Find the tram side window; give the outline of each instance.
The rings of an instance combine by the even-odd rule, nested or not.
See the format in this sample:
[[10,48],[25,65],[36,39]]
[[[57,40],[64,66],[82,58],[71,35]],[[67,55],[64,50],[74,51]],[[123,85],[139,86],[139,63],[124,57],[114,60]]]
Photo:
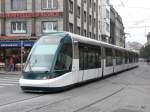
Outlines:
[[106,67],[114,65],[113,64],[113,53],[111,48],[107,48],[105,49],[106,55]]
[[83,57],[84,61],[84,69],[88,69],[88,48],[86,47],[84,47],[84,59]]
[[98,62],[97,60],[98,64],[98,68],[101,68],[101,57],[102,59],[101,54],[101,49],[98,49]]
[[125,59],[125,64],[129,63],[128,62],[128,53],[126,51],[124,55]]
[[95,63],[96,67],[95,65],[96,68],[101,68],[101,57],[98,55],[100,55],[97,49],[95,55],[95,61],[96,59]]
[[136,57],[134,53],[133,55],[133,61],[135,64],[136,61]]
[[92,48],[89,48],[88,51],[88,69],[92,69],[95,68],[95,54]]
[[138,62],[138,54],[136,54],[136,62]]
[[96,46],[88,45],[81,45],[83,46],[79,46],[79,69],[82,70],[90,69],[101,68],[101,49],[97,48]]
[[72,63],[72,45],[71,40],[66,40],[68,39],[65,40],[64,38],[64,43],[63,43],[57,56],[57,58],[55,68],[56,71],[65,71],[63,72],[67,71],[71,71]]
[[84,51],[83,46],[79,46],[79,68],[80,70],[84,70]]
[[122,57],[122,52],[118,50],[117,49],[115,53],[116,57],[116,65],[121,65],[123,62],[123,58],[122,60],[123,55]]
[[129,63],[132,63],[133,61],[133,56],[130,52],[129,57]]

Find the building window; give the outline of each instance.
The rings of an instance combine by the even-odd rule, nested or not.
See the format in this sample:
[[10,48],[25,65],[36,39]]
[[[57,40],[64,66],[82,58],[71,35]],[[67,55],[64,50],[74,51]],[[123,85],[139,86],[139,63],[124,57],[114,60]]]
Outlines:
[[96,19],[94,18],[93,22],[93,26],[96,27]]
[[90,7],[92,7],[92,0],[90,0],[90,4],[89,2]]
[[86,11],[84,11],[84,22],[86,22]]
[[92,33],[90,31],[89,33],[89,37],[91,38],[92,37]]
[[72,14],[73,12],[73,1],[69,0],[69,10]]
[[80,34],[80,27],[77,27],[77,34],[81,35]]
[[58,1],[56,0],[42,0],[42,9],[57,9],[58,5]]
[[95,12],[96,10],[96,3],[94,1],[94,8],[93,6]]
[[109,10],[106,10],[106,18],[109,19],[110,17],[110,15]]
[[86,32],[87,33],[85,29],[84,31],[84,36],[86,36]]
[[69,23],[69,31],[73,33],[73,24],[71,23]]
[[94,34],[93,37],[93,39],[96,39],[96,34]]
[[11,9],[14,11],[18,11],[27,10],[27,0],[11,0]]
[[101,6],[99,6],[99,12],[101,12]]
[[42,22],[42,32],[45,33],[50,33],[52,31],[56,31],[57,29],[57,22],[52,22],[48,21],[50,22]]
[[106,29],[108,33],[110,31],[110,27],[108,23],[106,23]]
[[91,26],[92,22],[92,18],[90,14],[89,16],[89,23]]
[[110,0],[106,0],[107,4],[109,5],[110,4]]
[[86,0],[84,0],[85,5],[86,4]]
[[26,33],[27,31],[26,22],[22,21],[24,22],[12,22],[11,25],[11,29],[12,33]]
[[80,19],[80,7],[78,5],[77,10],[77,15]]
[[101,22],[99,20],[99,28],[101,31]]

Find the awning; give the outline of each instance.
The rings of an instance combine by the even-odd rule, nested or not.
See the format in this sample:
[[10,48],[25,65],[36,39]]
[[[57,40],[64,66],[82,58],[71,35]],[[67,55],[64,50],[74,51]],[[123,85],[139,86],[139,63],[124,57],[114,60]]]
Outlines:
[[34,41],[0,41],[0,47],[32,47],[34,43]]

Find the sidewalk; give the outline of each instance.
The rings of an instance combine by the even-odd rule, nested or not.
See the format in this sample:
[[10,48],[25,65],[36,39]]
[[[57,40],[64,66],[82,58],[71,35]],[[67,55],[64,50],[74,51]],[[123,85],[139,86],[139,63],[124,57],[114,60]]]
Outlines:
[[6,71],[0,71],[0,76],[1,74],[12,75],[21,75],[23,73],[20,71],[10,71],[12,72]]

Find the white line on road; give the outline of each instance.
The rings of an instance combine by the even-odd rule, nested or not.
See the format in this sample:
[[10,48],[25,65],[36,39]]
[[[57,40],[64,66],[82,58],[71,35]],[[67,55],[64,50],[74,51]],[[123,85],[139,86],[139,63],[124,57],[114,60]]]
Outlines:
[[14,84],[18,84],[20,82],[14,82],[10,81],[12,82],[8,81],[7,82],[5,81],[0,81],[0,85],[2,83],[7,83],[5,84],[9,83]]
[[21,77],[0,77],[1,78],[11,79],[9,78],[13,79],[19,79]]
[[7,86],[10,85],[8,86],[12,85],[16,85],[14,84],[8,84],[4,83],[6,84],[0,84],[0,86]]
[[8,82],[6,81],[11,82],[18,82],[20,80],[0,80],[1,83],[1,81],[4,82]]

